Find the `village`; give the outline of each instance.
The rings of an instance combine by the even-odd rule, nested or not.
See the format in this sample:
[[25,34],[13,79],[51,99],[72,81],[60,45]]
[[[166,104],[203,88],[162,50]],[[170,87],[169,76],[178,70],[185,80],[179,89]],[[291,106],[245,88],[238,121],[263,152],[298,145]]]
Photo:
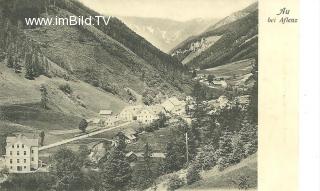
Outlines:
[[[88,131],[76,134],[74,138],[68,139],[47,145],[42,145],[40,138],[33,138],[27,137],[22,134],[15,134],[17,136],[7,137],[6,142],[6,153],[0,160],[0,169],[7,169],[9,173],[24,173],[45,172],[49,171],[50,164],[47,164],[41,160],[41,153],[45,153],[47,149],[50,149],[54,147],[60,147],[66,144],[83,139],[87,139],[90,137],[119,128],[123,126],[128,126],[124,130],[118,131],[124,135],[126,144],[134,144],[138,139],[140,134],[144,134],[144,131],[140,132],[133,128],[130,128],[130,124],[137,123],[145,127],[158,120],[160,115],[163,115],[171,119],[182,118],[190,125],[192,120],[189,111],[195,108],[195,101],[191,96],[187,96],[184,100],[180,100],[176,97],[172,97],[164,101],[163,103],[150,106],[140,105],[131,105],[124,108],[121,112],[116,114],[111,110],[101,110],[95,118],[86,119],[88,126]],[[104,142],[100,140],[109,141],[113,147],[117,144],[115,136],[113,139],[101,139],[90,148],[91,152],[89,158],[94,162],[98,162],[105,154]],[[217,100],[203,101],[212,108],[209,112],[209,114],[213,114],[218,110],[230,105],[231,103],[226,96],[220,96]],[[141,152],[127,151],[126,156],[131,163],[134,163],[138,157],[143,157]],[[165,153],[153,153],[151,157],[158,158],[165,158]],[[242,104],[248,104],[248,97],[241,97]]]

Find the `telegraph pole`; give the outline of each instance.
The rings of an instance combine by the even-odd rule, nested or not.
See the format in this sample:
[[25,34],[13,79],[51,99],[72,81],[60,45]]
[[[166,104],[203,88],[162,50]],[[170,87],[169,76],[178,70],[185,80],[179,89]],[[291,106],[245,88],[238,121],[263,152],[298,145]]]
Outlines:
[[189,161],[189,157],[188,144],[188,133],[187,130],[185,134],[186,148],[186,154],[187,164]]

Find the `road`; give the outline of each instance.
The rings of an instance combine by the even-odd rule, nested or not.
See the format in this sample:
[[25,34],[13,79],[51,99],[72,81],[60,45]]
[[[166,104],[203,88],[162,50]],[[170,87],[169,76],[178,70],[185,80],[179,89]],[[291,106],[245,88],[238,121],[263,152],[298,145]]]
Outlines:
[[68,139],[51,144],[44,146],[39,148],[39,152],[40,151],[48,149],[59,146],[75,141],[83,139],[96,135],[109,131],[115,129],[125,126],[130,124],[130,122],[126,122],[126,123],[121,124],[117,126],[100,130],[83,135],[69,139]]

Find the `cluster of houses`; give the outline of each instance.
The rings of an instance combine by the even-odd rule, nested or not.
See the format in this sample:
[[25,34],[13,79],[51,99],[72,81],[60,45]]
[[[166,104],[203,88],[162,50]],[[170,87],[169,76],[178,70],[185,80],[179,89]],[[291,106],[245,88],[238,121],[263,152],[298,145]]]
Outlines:
[[118,125],[121,121],[124,122],[133,122],[135,121],[145,125],[150,124],[158,119],[159,119],[159,114],[162,113],[168,115],[176,115],[180,116],[185,114],[185,110],[186,102],[178,100],[176,97],[171,97],[161,104],[154,105],[150,106],[138,105],[133,105],[125,107],[119,114],[115,115],[113,113],[111,110],[101,110],[99,113],[99,117],[90,119],[87,120],[89,124],[97,126],[102,126],[109,127]]

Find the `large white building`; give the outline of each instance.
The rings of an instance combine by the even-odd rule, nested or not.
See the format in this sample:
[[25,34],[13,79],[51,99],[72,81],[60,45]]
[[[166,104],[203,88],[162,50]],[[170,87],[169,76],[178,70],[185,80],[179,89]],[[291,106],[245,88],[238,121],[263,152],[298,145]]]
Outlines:
[[38,139],[30,139],[22,135],[19,135],[15,137],[7,137],[6,142],[6,148],[5,163],[7,168],[8,168],[10,173],[28,173],[37,170],[39,167],[38,150],[39,146]]

